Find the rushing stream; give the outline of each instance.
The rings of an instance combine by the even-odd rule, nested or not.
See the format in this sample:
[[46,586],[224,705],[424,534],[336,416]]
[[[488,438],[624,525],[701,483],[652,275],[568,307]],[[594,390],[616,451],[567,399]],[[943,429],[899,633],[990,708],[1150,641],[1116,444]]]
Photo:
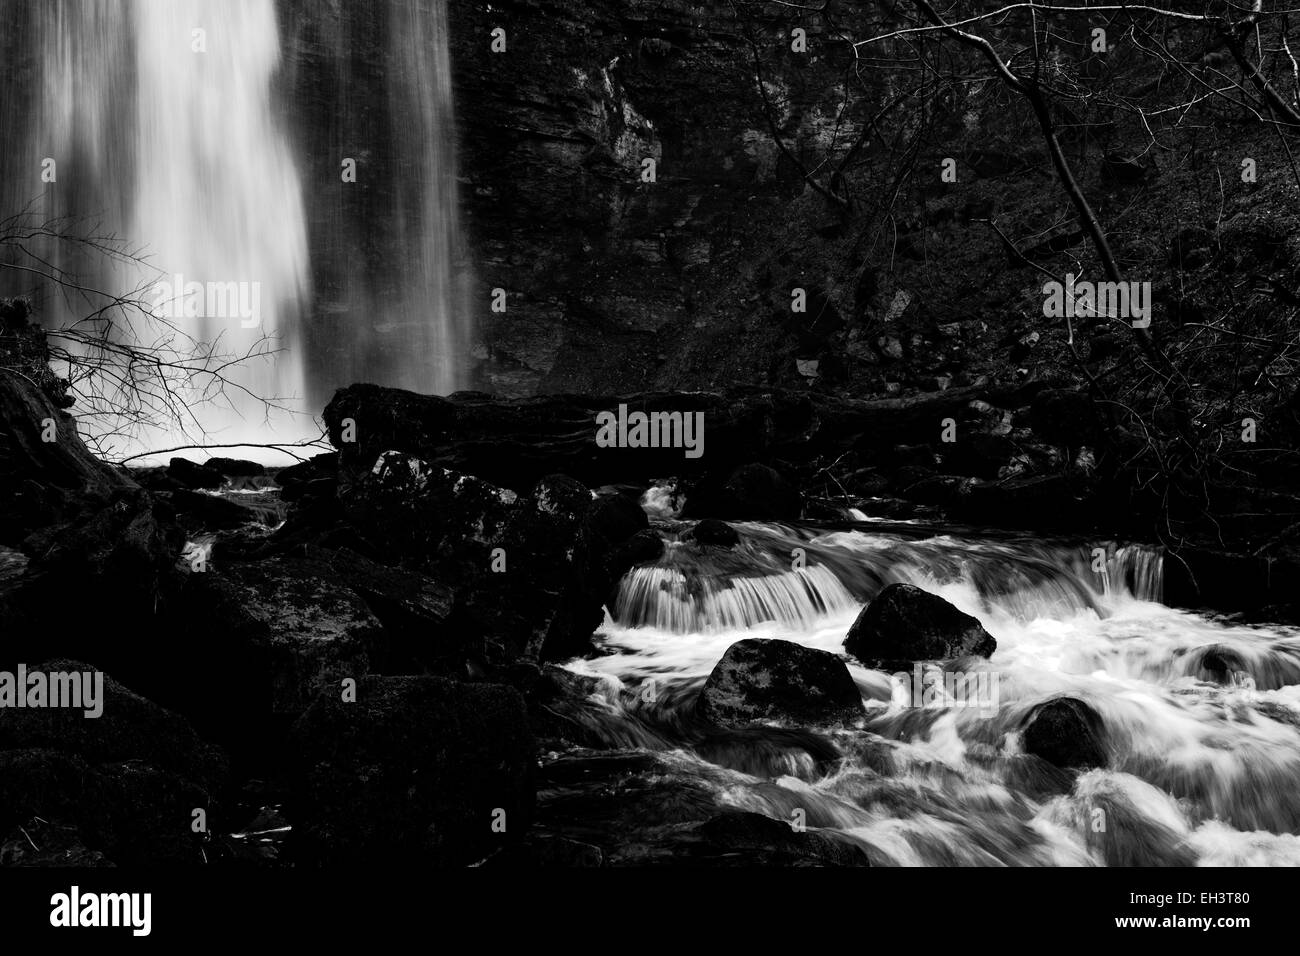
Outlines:
[[[848,522],[837,530],[737,523],[742,541],[733,549],[707,547],[682,538],[690,523],[656,520],[669,545],[656,565],[633,569],[620,584],[618,602],[597,637],[604,656],[568,664],[570,670],[600,679],[581,721],[608,745],[655,751],[668,766],[705,784],[720,803],[807,825],[862,844],[874,865],[1019,865],[1300,864],[1300,628],[1248,625],[1160,604],[1163,556],[1158,549],[1094,541],[1081,545],[949,532],[911,523]],[[976,616],[999,643],[986,667],[996,675],[997,707],[910,707],[896,677],[862,666],[843,652],[844,637],[860,608],[895,581],[916,584]],[[730,644],[751,637],[777,638],[844,655],[867,709],[861,728],[771,728],[722,740],[694,732],[693,705],[709,672]],[[1064,692],[1089,702],[1105,720],[1111,753],[1109,768],[1071,777],[1021,753],[1021,725],[1033,705]],[[1104,571],[1094,571],[1097,547],[1105,547]]]

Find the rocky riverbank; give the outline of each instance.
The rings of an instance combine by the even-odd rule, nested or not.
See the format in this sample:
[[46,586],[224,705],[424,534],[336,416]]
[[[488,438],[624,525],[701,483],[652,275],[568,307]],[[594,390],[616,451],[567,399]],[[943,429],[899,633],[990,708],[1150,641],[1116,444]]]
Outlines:
[[[0,708],[0,861],[11,863],[313,864],[379,861],[500,865],[670,862],[866,864],[863,853],[829,833],[796,840],[785,823],[723,805],[665,753],[622,749],[589,728],[589,681],[553,663],[595,653],[591,638],[626,571],[656,562],[666,544],[641,503],[653,478],[681,508],[697,546],[724,554],[737,545],[731,521],[842,522],[858,517],[917,517],[1060,532],[1121,531],[1140,498],[1094,466],[1100,434],[1084,396],[1046,383],[957,388],[895,400],[853,401],[774,389],[498,400],[472,392],[441,399],[361,384],[340,391],[324,412],[335,451],[267,476],[257,464],[216,458],[126,473],[97,461],[81,442],[46,368],[38,330],[9,310],[0,385],[0,491],[8,502],[0,536],[0,670],[97,671],[109,674],[102,718],[56,710]],[[733,644],[682,719],[694,739],[726,749],[757,727],[787,727],[784,750],[829,766],[841,747],[808,726],[855,726],[862,704],[839,656],[775,640]],[[893,587],[869,605],[847,635],[843,653],[873,667],[988,656],[993,638],[939,598]],[[1085,702],[1036,709],[1027,726],[1028,770],[1048,781],[1108,758],[1104,728]],[[1187,566],[1216,569],[1183,603],[1260,608],[1288,603],[1294,566],[1277,561],[1261,576],[1248,557],[1188,547]],[[650,412],[702,413],[708,452],[695,460],[678,448],[597,448],[596,415],[621,405]],[[1167,587],[1188,589],[1170,561]],[[218,494],[239,482],[249,496]]]

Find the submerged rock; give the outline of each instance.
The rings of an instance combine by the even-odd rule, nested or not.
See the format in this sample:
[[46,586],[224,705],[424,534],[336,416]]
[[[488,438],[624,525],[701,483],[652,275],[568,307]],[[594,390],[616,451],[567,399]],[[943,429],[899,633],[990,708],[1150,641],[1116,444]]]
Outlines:
[[677,842],[689,862],[713,866],[725,865],[810,866],[870,866],[869,858],[862,848],[844,839],[838,839],[828,833],[809,829],[795,830],[790,823],[756,813],[743,811],[719,814],[679,836]]
[[707,781],[671,755],[644,751],[573,751],[547,762],[541,770],[536,825],[519,851],[494,861],[505,865],[710,866],[772,865],[791,866],[870,866],[866,853],[850,841],[811,825],[798,831],[787,821],[722,805],[717,781]]
[[942,598],[909,584],[892,584],[879,593],[859,614],[850,629],[844,643],[845,649],[867,665],[887,669],[905,669],[917,660],[945,660],[968,656],[989,657],[996,648],[996,641],[973,616],[967,615]]
[[1096,710],[1080,699],[1064,696],[1051,699],[1036,706],[1026,718],[1023,735],[1024,750],[1060,768],[1104,768],[1108,762],[1104,722]]
[[1255,680],[1242,654],[1234,649],[1221,644],[1215,644],[1196,648],[1188,653],[1185,665],[1188,674],[1202,680],[1224,685],[1231,685],[1240,676]]
[[338,694],[323,694],[294,727],[293,795],[291,809],[298,859],[314,865],[403,863],[429,865],[463,865],[481,860],[522,837],[528,829],[534,802],[535,745],[519,693],[499,685],[458,683],[434,677],[367,677],[359,683],[355,703],[343,702]]
[[773,721],[803,726],[854,721],[863,714],[861,696],[845,664],[836,655],[787,641],[768,639],[745,639],[731,645],[710,674],[701,692],[697,706],[701,717],[713,723],[737,727],[760,721]]
[[733,527],[725,522],[714,519],[703,519],[690,531],[690,536],[699,543],[721,547],[731,547],[739,543],[739,535]]

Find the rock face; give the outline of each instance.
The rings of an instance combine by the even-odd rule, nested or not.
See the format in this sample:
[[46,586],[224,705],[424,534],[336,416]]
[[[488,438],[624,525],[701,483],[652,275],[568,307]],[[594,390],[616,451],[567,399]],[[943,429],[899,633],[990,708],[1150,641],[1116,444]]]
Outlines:
[[833,654],[781,640],[747,639],[732,644],[710,674],[701,692],[697,706],[700,717],[722,726],[739,727],[761,721],[773,721],[804,726],[854,721],[863,714],[861,696],[844,663]]
[[436,578],[464,597],[456,603],[453,628],[462,628],[481,657],[490,662],[563,658],[587,652],[611,583],[608,562],[622,535],[645,527],[623,504],[595,497],[581,484],[564,476],[546,476],[525,495],[437,467],[409,455],[391,452],[379,456],[370,472],[342,492],[345,519],[373,551]]
[[0,545],[17,546],[32,530],[57,522],[71,520],[83,507],[96,505],[115,493],[136,487],[131,479],[95,458],[82,442],[73,418],[62,410],[70,404],[66,391],[68,383],[52,374],[43,331],[29,322],[25,301],[8,302],[0,301],[0,498],[6,505],[0,512]]
[[[0,708],[0,750],[45,749],[74,754],[93,764],[112,763],[138,759],[217,789],[225,784],[229,766],[222,751],[203,742],[185,719],[155,704],[118,683],[111,676],[103,675],[103,714],[95,718],[85,718],[82,711],[65,708]],[[68,660],[53,660],[29,667],[29,671],[79,673],[94,670],[89,664]]]
[[1024,725],[1024,749],[1058,767],[1085,769],[1106,767],[1108,760],[1104,722],[1096,710],[1082,700],[1070,697],[1057,697],[1036,706],[1029,714]]
[[[464,392],[445,398],[359,383],[339,390],[323,411],[345,484],[361,480],[384,452],[399,451],[525,495],[541,479],[558,471],[589,486],[644,481],[647,475],[679,475],[700,485],[687,494],[687,507],[698,517],[757,517],[756,510],[782,518],[798,517],[799,498],[783,475],[768,471],[782,462],[808,462],[821,456],[833,461],[851,451],[857,455],[890,455],[893,448],[931,430],[933,421],[962,413],[974,398],[1020,401],[1021,388],[958,388],[909,399],[856,400],[785,389],[737,388],[714,392],[542,396],[515,400]],[[682,448],[597,447],[596,415],[624,406],[636,412],[703,414],[706,453],[698,458],[685,458]],[[747,514],[715,512],[714,506],[735,508],[735,501],[744,501]],[[355,441],[343,442],[343,420],[355,422]],[[280,481],[304,468],[295,466],[280,473]],[[712,496],[707,504],[694,502],[700,491]]]
[[802,514],[802,495],[791,482],[772,468],[761,464],[752,463],[735,470],[723,487],[722,516],[753,520],[797,520]]
[[169,463],[167,476],[186,488],[197,489],[219,489],[226,483],[225,475],[219,470],[209,465],[201,465],[180,457],[173,457]]
[[864,663],[885,669],[906,669],[917,660],[946,660],[972,655],[988,658],[996,648],[996,641],[975,618],[960,611],[944,599],[911,585],[894,583],[884,589],[860,613],[850,629],[844,644],[845,649]]
[[[57,654],[83,658],[108,669],[137,685],[141,666],[147,669],[158,662],[150,639],[160,606],[177,586],[181,575],[175,566],[185,538],[169,506],[138,488],[124,488],[113,493],[106,501],[87,496],[72,519],[32,532],[21,545],[29,560],[21,577],[14,581],[0,608],[0,626],[5,638],[0,647],[0,660],[30,661]],[[126,641],[108,638],[103,625],[107,621],[130,621],[137,639]]]
[[213,457],[204,463],[204,467],[218,472],[226,477],[249,477],[260,476],[265,473],[265,467],[259,463],[247,460],[222,457]]
[[527,724],[523,701],[514,690],[497,685],[463,684],[432,677],[369,677],[360,682],[355,703],[343,702],[337,694],[322,695],[305,714],[294,730],[294,780],[292,802],[298,858],[311,865],[398,863],[429,865],[463,865],[485,858],[523,836],[531,819],[534,797],[535,745]]
[[[102,715],[88,719],[78,708],[0,708],[0,840],[19,826],[27,833],[22,843],[4,838],[0,860],[9,865],[98,864],[109,862],[121,865],[196,865],[203,864],[202,835],[192,832],[193,810],[219,814],[219,800],[229,781],[229,765],[224,753],[201,740],[187,722],[103,675]],[[33,667],[30,671],[80,673],[91,669],[82,662],[54,659]],[[32,833],[44,833],[48,840],[34,839]]]
[[697,523],[690,533],[692,539],[702,544],[723,547],[732,547],[739,542],[739,536],[735,529],[725,522],[714,519],[704,519]]
[[[187,646],[176,651],[197,676],[183,689],[187,708],[207,731],[242,739],[283,733],[323,690],[338,691],[344,678],[361,679],[383,658],[387,650],[382,626],[363,600],[320,564],[288,558],[273,558],[190,575],[177,608],[176,630]],[[201,660],[218,653],[223,666],[217,672],[202,667]]]
[[[514,0],[503,5],[454,4],[449,11],[457,102],[474,105],[458,111],[466,216],[472,224],[478,303],[497,285],[510,290],[508,316],[478,313],[487,356],[480,371],[483,387],[505,394],[651,387],[657,380],[670,387],[681,356],[714,354],[732,381],[764,381],[776,353],[785,355],[791,380],[799,331],[769,317],[782,298],[789,315],[789,291],[773,276],[766,295],[745,287],[759,235],[774,231],[778,211],[804,193],[819,216],[823,208],[773,141],[754,79],[747,29],[787,37],[794,20],[775,7],[753,11],[752,22],[739,22],[729,4],[602,0],[577,6]],[[766,53],[765,77],[789,109],[782,119],[791,142],[818,135],[818,117],[834,113],[834,98],[827,95],[848,59],[838,44],[824,44],[815,58]],[[488,56],[483,39],[498,25],[512,37],[509,56]],[[640,181],[645,157],[659,164],[653,185]],[[827,28],[818,18],[804,19],[812,43]],[[808,311],[830,324],[817,299]],[[702,313],[711,320],[706,329],[694,327]],[[568,224],[559,235],[551,224]]]

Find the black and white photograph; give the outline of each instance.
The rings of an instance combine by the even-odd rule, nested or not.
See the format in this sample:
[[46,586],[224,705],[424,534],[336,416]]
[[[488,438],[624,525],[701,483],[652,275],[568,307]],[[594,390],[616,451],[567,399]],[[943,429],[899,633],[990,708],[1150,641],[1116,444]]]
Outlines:
[[[3,925],[109,940],[203,931],[181,903],[197,880],[251,927],[240,898],[316,893],[336,873],[380,885],[603,887],[632,909],[635,885],[825,878],[885,914],[898,887],[997,899],[1015,870],[1023,909],[1064,906],[1107,938],[1242,940],[1270,923],[1244,874],[1300,865],[1300,6],[1257,0],[0,0],[0,875],[35,902],[3,906]],[[903,884],[880,868],[934,871],[932,882]]]

